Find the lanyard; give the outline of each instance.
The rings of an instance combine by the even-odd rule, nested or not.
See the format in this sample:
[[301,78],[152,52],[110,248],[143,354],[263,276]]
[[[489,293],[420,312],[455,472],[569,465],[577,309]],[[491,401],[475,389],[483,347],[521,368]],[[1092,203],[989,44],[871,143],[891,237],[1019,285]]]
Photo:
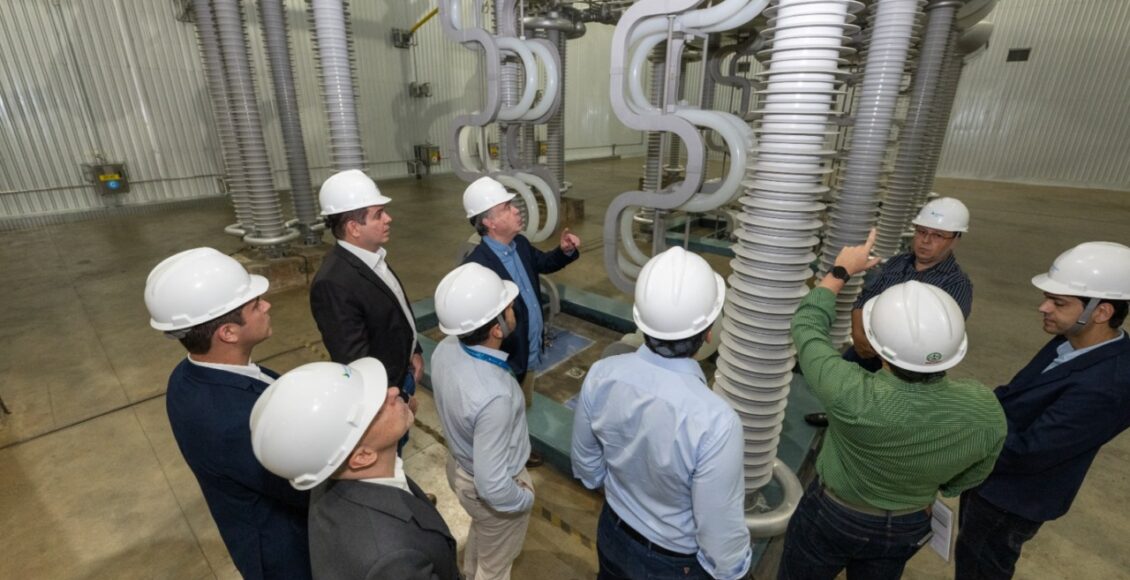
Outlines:
[[460,343],[461,348],[471,357],[488,363],[503,369],[512,375],[514,374],[508,363],[503,360],[477,350],[472,349],[462,343]]

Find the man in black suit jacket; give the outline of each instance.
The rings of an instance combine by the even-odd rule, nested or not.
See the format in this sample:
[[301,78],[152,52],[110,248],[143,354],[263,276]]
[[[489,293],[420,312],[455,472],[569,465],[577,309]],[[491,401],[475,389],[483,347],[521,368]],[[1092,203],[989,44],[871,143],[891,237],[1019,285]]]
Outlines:
[[541,313],[543,303],[540,292],[539,275],[557,272],[578,258],[581,240],[566,227],[562,232],[558,248],[547,253],[535,248],[522,233],[524,225],[519,210],[510,203],[516,195],[507,192],[502,184],[489,177],[481,177],[466,188],[463,199],[464,209],[469,220],[483,240],[463,261],[482,264],[504,279],[519,285],[521,299],[516,301],[514,307],[518,328],[503,342],[502,350],[510,355],[508,361],[522,387],[527,407],[532,403],[532,381],[527,380],[527,370],[535,370],[539,360],[544,329]]
[[151,326],[180,341],[189,354],[177,366],[169,378],[166,399],[167,414],[178,448],[197,480],[209,510],[237,569],[245,579],[311,578],[307,528],[308,493],[291,488],[286,481],[267,472],[254,458],[248,423],[256,399],[279,375],[250,361],[253,348],[271,336],[270,303],[261,297],[269,285],[265,277],[250,274],[234,259],[211,248],[196,248],[171,256],[153,269],[146,282],[145,301],[151,316]]
[[382,364],[375,358],[364,358],[347,365],[329,362],[308,363],[283,375],[263,393],[251,414],[252,445],[257,459],[271,472],[287,479],[300,491],[317,487],[313,493],[309,512],[310,556],[315,579],[413,579],[458,580],[455,541],[439,513],[416,484],[404,474],[403,462],[396,454],[397,441],[407,432],[415,417],[394,386],[390,386]]
[[384,246],[390,238],[391,217],[385,207],[392,200],[381,194],[375,183],[360,170],[346,170],[333,175],[324,182],[320,191],[322,213],[337,242],[326,256],[312,283],[310,292],[311,310],[331,359],[342,364],[364,357],[374,357],[381,361],[394,384],[407,394],[413,411],[416,407],[415,384],[421,379],[424,366],[421,348],[417,342],[414,315],[399,279],[387,264]]
[[1121,328],[1130,310],[1130,248],[1117,243],[1091,242],[1079,245],[1059,256],[1048,273],[1036,276],[1031,282],[1045,294],[1039,310],[1043,317],[1043,330],[1055,337],[1007,384],[994,390],[1007,417],[1008,435],[992,472],[982,485],[961,494],[960,531],[956,547],[956,579],[961,580],[1012,578],[1024,543],[1033,538],[1044,523],[1066,514],[1100,448],[1130,426],[1130,340]]

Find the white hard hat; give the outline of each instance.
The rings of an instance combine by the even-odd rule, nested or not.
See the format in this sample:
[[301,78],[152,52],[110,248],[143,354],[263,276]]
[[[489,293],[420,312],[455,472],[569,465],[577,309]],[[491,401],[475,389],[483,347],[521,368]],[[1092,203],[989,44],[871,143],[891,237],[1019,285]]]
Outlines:
[[382,195],[375,182],[360,170],[352,169],[339,172],[326,179],[320,188],[319,199],[322,210],[320,215],[325,216],[342,213],[365,207],[387,205],[392,199]]
[[466,217],[470,218],[480,214],[501,203],[509,201],[515,198],[514,194],[508,192],[502,184],[493,178],[484,176],[471,183],[466,189],[463,196],[463,206],[466,212]]
[[314,487],[332,475],[352,452],[387,398],[388,381],[385,369],[378,359],[367,357],[345,365],[329,362],[316,362],[303,365],[284,374],[265,390],[254,405],[250,418],[251,441],[254,455],[267,470],[290,481],[296,489],[305,490]]
[[265,293],[270,285],[264,276],[249,274],[238,261],[212,248],[202,247],[181,252],[163,260],[150,273],[147,279],[144,297],[151,319],[150,323],[153,328],[167,332],[189,328],[216,318]]
[[933,200],[923,206],[912,224],[949,232],[967,232],[969,223],[969,212],[966,206],[959,200],[949,197],[942,197]]
[[889,363],[902,369],[922,373],[940,372],[952,368],[963,359],[967,351],[967,339],[963,314],[957,302],[943,290],[935,286],[915,281],[909,281],[891,287],[867,302],[863,307],[862,316],[865,334],[877,353]]
[[633,318],[639,329],[649,336],[663,340],[676,340],[693,336],[708,328],[721,312],[725,297],[725,283],[703,258],[676,246],[653,257],[642,268],[635,286],[635,300],[633,308]]
[[1112,242],[1088,242],[1077,245],[1058,256],[1047,273],[1038,275],[1032,278],[1032,283],[1041,290],[1054,294],[1116,300],[1130,300],[1130,247]]
[[471,332],[494,320],[519,294],[519,289],[515,283],[501,279],[496,273],[477,263],[472,262],[460,266],[449,273],[440,281],[435,293],[435,309],[441,331],[449,335],[463,335]]

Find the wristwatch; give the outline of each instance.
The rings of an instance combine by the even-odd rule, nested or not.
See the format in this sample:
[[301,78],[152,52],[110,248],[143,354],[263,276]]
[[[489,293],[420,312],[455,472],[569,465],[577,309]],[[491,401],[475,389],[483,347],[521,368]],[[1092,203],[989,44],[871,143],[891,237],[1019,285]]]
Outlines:
[[847,270],[842,266],[836,265],[830,272],[831,276],[840,280],[846,283],[851,277]]

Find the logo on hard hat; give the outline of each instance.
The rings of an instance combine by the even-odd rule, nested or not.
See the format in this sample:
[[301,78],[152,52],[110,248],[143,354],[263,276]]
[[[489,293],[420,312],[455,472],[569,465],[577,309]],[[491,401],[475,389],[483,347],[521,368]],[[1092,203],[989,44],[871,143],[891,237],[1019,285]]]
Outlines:
[[345,365],[342,365],[343,376],[346,378],[351,378],[352,370],[349,366]]
[[927,355],[926,358],[927,363],[936,363],[940,362],[943,358],[942,354],[938,352],[934,352]]

